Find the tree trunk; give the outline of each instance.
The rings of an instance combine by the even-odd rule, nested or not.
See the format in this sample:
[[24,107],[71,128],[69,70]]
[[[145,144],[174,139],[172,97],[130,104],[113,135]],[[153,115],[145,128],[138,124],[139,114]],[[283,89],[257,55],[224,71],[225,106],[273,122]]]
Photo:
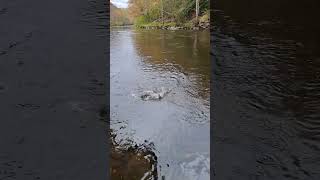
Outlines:
[[164,24],[163,13],[163,0],[161,0],[161,16],[162,26],[162,28]]
[[198,24],[199,18],[198,20],[199,12],[199,1],[201,0],[196,0],[196,25],[198,25]]
[[161,16],[162,22],[162,26],[164,26],[164,16],[163,18],[164,13],[164,9],[163,0],[161,0]]

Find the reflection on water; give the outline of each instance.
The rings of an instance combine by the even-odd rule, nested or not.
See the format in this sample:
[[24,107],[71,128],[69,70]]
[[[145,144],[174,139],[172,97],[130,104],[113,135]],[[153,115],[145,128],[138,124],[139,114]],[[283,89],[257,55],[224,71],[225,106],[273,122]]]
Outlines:
[[[116,135],[115,141],[120,147],[136,144],[148,144],[149,149],[147,152],[152,152],[157,159],[156,168],[158,178],[196,180],[209,179],[209,141],[210,137],[209,128],[209,84],[210,80],[209,35],[209,31],[188,31],[136,30],[125,28],[111,30],[111,72],[110,76],[111,84],[111,128]],[[140,98],[143,92],[164,87],[171,90],[164,98],[158,101],[145,101]],[[137,166],[141,171],[145,168]]]
[[[238,13],[234,10],[231,16],[223,11],[215,11],[215,24],[212,36],[214,67],[213,82],[215,86],[213,98],[220,104],[215,105],[213,138],[215,155],[217,178],[224,177],[239,179],[319,179],[320,166],[319,162],[320,138],[320,66],[319,45],[314,40],[319,36],[315,36],[304,26],[292,23],[284,18],[268,18],[256,12],[257,16],[250,18],[250,13]],[[229,173],[222,171],[228,168]],[[231,107],[232,111],[224,110]]]
[[209,52],[210,44],[208,31],[191,32],[189,31],[179,31],[174,33],[170,31],[164,31],[156,30],[152,31],[142,30],[133,37],[139,54],[146,58],[144,60],[144,66],[150,66],[154,69],[155,67],[158,71],[177,72],[182,73],[187,78],[188,78],[196,92],[207,101],[209,98],[210,65],[209,56]]

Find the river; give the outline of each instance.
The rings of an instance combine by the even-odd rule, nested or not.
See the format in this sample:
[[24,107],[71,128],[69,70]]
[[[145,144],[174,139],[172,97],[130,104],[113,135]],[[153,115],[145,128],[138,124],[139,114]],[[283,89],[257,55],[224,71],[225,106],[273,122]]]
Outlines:
[[[111,129],[117,135],[116,141],[123,146],[131,142],[150,145],[157,157],[157,165],[158,177],[169,179],[204,180],[209,179],[210,171],[210,68],[210,52],[209,31],[179,31],[157,30],[136,30],[129,28],[112,28],[110,38],[110,93]],[[159,101],[145,101],[140,98],[142,92],[163,87],[172,91]]]
[[[211,52],[213,72],[212,78],[213,84],[213,118],[212,127],[213,159],[215,167],[216,179],[235,179],[239,180],[258,179],[270,179],[274,180],[293,179],[303,179],[314,180],[320,178],[320,121],[320,68],[319,39],[316,22],[309,16],[311,12],[294,14],[293,8],[280,3],[271,2],[272,7],[259,5],[261,12],[255,5],[260,4],[250,1],[250,3],[239,2],[239,7],[234,4],[225,5],[224,10],[214,10],[214,21],[211,37],[212,48]],[[302,12],[298,5],[295,12]]]

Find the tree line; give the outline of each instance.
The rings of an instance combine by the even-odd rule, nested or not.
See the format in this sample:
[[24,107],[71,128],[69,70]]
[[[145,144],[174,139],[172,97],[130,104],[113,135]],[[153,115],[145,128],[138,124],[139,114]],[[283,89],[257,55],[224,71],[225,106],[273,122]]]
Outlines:
[[204,21],[209,22],[209,0],[129,0],[128,8],[124,9],[115,7],[111,2],[110,7],[111,15],[110,13],[111,26],[119,26],[133,24],[137,26],[171,26],[194,27]]
[[204,15],[209,16],[209,0],[129,0],[129,13],[134,17],[136,25],[137,24],[158,23],[168,23],[168,22],[177,24],[181,24],[186,23],[191,21],[192,23],[197,24],[199,20],[199,16],[203,16]]
[[120,26],[129,25],[133,24],[133,18],[130,17],[133,17],[129,15],[128,9],[118,8],[110,2],[110,22],[111,26]]

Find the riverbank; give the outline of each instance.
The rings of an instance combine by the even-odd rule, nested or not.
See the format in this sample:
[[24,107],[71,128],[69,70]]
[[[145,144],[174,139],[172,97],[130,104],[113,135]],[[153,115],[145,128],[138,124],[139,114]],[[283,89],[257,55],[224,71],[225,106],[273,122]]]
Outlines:
[[204,15],[200,17],[198,23],[197,23],[195,19],[193,19],[184,23],[177,23],[173,21],[160,22],[158,21],[153,22],[149,23],[144,22],[142,23],[137,23],[136,22],[135,27],[143,29],[154,29],[173,30],[198,30],[209,29],[210,27],[210,22],[209,13],[205,13]]
[[110,28],[127,28],[134,27],[133,23],[132,25],[111,25]]
[[115,140],[116,134],[111,132],[110,135],[111,152],[110,161],[110,168],[111,178],[114,180],[120,180],[125,179],[138,180],[146,178],[152,178],[157,179],[158,176],[157,171],[157,157],[150,146],[147,144],[140,144],[142,145],[134,144],[127,145],[120,144]]

